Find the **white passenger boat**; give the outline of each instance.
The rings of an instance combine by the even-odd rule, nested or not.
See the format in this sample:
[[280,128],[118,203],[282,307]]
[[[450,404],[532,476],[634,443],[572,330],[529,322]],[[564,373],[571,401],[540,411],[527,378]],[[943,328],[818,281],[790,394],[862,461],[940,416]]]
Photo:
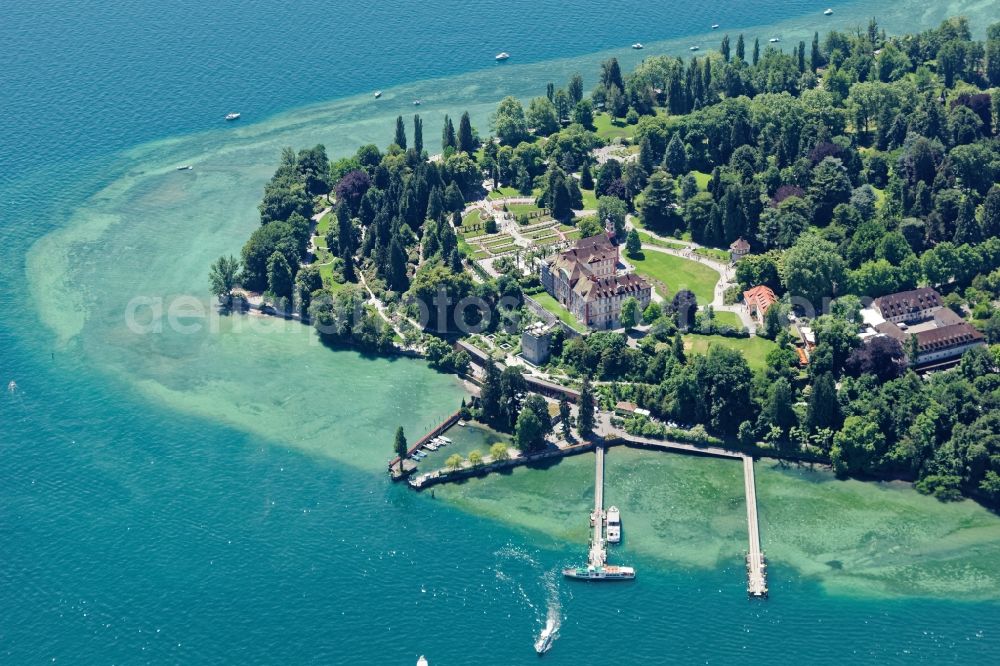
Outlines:
[[607,541],[610,543],[620,543],[621,539],[621,531],[620,512],[618,508],[614,506],[608,508],[607,517]]
[[584,567],[575,567],[563,569],[563,575],[570,578],[586,580],[629,580],[635,578],[635,571],[633,567],[608,565],[600,566],[591,565]]

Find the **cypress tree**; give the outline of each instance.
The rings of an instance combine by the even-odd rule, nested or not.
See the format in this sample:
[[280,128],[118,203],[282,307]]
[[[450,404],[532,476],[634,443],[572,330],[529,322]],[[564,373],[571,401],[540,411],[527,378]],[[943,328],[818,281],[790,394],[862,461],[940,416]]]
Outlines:
[[819,44],[819,37],[818,32],[815,32],[812,43],[810,66],[813,73],[822,65],[822,61]]
[[800,40],[797,52],[798,68],[800,72],[805,72],[805,42]]
[[268,289],[274,296],[282,298],[291,298],[292,290],[294,283],[294,273],[285,255],[278,251],[274,251],[267,261],[267,271]]
[[673,136],[668,144],[664,160],[664,166],[668,172],[675,176],[680,176],[686,173],[686,154],[684,144],[680,137],[680,132],[674,132]]
[[982,225],[982,234],[986,237],[1000,236],[1000,185],[993,185],[987,195],[983,206]]
[[466,111],[461,116],[457,140],[457,150],[471,154],[475,151],[475,142],[470,119],[468,112]]
[[982,240],[981,228],[979,223],[976,219],[976,206],[971,196],[967,194],[963,198],[956,224],[956,228],[953,240],[956,245],[960,245],[964,243],[973,244],[981,242]]
[[787,378],[779,377],[772,385],[769,391],[767,402],[765,406],[765,415],[772,425],[779,427],[784,435],[787,435],[790,429],[799,424],[793,406],[794,397],[791,385]]
[[438,220],[442,219],[444,211],[444,198],[439,187],[434,186],[431,190],[428,200],[428,205],[426,217],[429,219]]
[[554,167],[549,170],[547,181],[547,199],[546,203],[553,218],[564,221],[572,218],[572,204],[566,182],[566,175],[559,167]]
[[684,350],[683,340],[680,331],[674,335],[671,348],[671,352],[674,358],[680,363],[684,363],[686,360],[686,356]]
[[595,424],[595,409],[593,392],[589,375],[584,377],[581,389],[580,398],[578,424],[578,429],[581,435],[585,438],[589,437],[593,432]]
[[593,190],[595,184],[589,164],[585,163],[581,170],[580,187],[583,189]]
[[730,39],[727,33],[722,39],[720,47],[720,51],[722,55],[725,62],[730,62]]
[[[994,23],[988,27],[986,45],[986,74],[988,81],[991,86],[1000,86],[1000,23]],[[1000,122],[995,115],[994,122]]]
[[423,149],[422,126],[422,120],[416,113],[413,118],[414,128],[414,137],[413,146],[418,155],[422,153]]
[[834,430],[839,427],[840,417],[840,410],[833,376],[827,372],[819,376],[814,383],[812,393],[808,402],[806,422],[811,431],[827,428]]
[[408,451],[408,445],[405,436],[403,427],[399,426],[395,434],[393,449],[395,453],[399,458],[400,470],[402,470],[402,462]]
[[546,96],[551,103],[554,99],[555,89],[554,83],[551,82],[547,84]]
[[488,362],[486,366],[484,380],[481,392],[481,405],[483,421],[487,423],[496,423],[500,413],[501,391],[501,380],[500,373],[492,362]]
[[340,258],[342,259],[343,264],[342,273],[345,281],[353,283],[357,281],[354,265],[354,254],[349,245],[341,248]]
[[759,60],[760,52],[759,38],[755,38],[754,46],[753,50],[752,59],[752,65],[757,66]]
[[388,269],[387,280],[391,289],[398,292],[405,292],[409,286],[407,275],[407,255],[404,244],[397,233],[393,233],[389,246],[388,265]]
[[445,151],[449,148],[456,148],[456,138],[454,128],[450,117],[446,115],[444,121],[442,133],[442,150]]
[[402,116],[397,116],[394,143],[401,148],[405,150],[407,146],[405,127]]
[[567,87],[569,95],[573,105],[579,103],[583,98],[583,82],[582,77],[578,74],[574,74],[570,79]]
[[738,37],[736,48],[736,57],[741,61],[745,61],[745,43],[743,34],[741,33]]

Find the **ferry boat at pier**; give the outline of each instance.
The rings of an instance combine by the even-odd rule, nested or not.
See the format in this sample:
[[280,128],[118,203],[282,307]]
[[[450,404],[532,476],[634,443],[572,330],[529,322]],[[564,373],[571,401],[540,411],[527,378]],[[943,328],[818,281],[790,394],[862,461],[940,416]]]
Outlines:
[[635,578],[635,571],[633,567],[609,565],[599,566],[590,565],[585,567],[573,567],[563,569],[563,575],[570,578],[585,580],[630,580]]

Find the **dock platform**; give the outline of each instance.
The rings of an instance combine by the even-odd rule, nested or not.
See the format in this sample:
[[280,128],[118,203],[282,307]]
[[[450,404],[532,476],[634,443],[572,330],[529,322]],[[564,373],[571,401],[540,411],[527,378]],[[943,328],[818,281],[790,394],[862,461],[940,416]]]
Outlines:
[[604,531],[605,514],[603,504],[605,447],[598,445],[595,449],[595,480],[594,509],[591,515],[592,533],[589,555],[589,565],[596,567],[606,565],[607,553]]
[[760,547],[760,542],[753,462],[753,457],[744,455],[743,460],[746,504],[747,508],[748,534],[749,548],[746,558],[747,574],[748,581],[747,586],[748,596],[753,597],[764,598],[768,596],[767,579],[767,567],[764,555]]

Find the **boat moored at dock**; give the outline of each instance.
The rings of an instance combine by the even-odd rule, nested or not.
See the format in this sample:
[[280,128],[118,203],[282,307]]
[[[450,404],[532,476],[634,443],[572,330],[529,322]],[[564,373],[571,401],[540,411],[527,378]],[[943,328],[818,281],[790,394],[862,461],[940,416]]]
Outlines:
[[606,530],[608,543],[620,543],[621,539],[621,529],[620,512],[617,507],[613,506],[608,509],[607,514]]

